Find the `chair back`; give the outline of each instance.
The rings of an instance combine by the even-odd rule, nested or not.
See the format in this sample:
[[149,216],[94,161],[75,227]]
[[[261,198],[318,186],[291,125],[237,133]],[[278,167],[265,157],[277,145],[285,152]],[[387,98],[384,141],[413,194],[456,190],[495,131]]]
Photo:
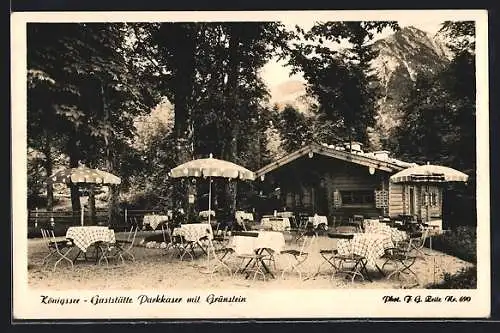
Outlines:
[[47,246],[47,247],[52,248],[50,247],[54,246],[56,250],[59,250],[57,241],[56,240],[54,232],[52,229],[48,229],[42,228],[41,231],[42,237]]
[[299,250],[301,254],[303,253],[310,252],[310,250],[315,242],[315,241],[317,237],[316,233],[314,231],[310,231],[305,233],[303,238],[302,243]]
[[292,228],[296,229],[300,226],[298,224],[295,216],[290,216],[289,219],[291,227]]
[[47,229],[41,228],[41,232],[42,238],[44,242],[47,246],[49,246],[51,241],[49,233]]

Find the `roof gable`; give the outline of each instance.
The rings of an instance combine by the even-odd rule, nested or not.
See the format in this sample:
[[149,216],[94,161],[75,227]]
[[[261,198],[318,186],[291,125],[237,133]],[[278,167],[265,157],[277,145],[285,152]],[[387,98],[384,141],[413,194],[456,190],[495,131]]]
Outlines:
[[316,144],[310,144],[277,160],[272,162],[258,170],[255,173],[257,177],[264,175],[305,155],[311,154],[317,154],[356,164],[375,168],[375,169],[390,173],[394,173],[415,165],[416,164],[409,163],[391,158],[385,159],[379,159],[374,156],[370,156],[370,153],[353,153],[346,151],[339,150],[331,146]]

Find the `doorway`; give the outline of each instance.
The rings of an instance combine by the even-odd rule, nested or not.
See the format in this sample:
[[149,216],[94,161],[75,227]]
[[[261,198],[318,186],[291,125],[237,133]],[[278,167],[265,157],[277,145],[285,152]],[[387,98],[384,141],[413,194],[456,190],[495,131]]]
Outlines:
[[409,187],[409,215],[415,215],[416,211],[415,206],[415,191],[414,187]]

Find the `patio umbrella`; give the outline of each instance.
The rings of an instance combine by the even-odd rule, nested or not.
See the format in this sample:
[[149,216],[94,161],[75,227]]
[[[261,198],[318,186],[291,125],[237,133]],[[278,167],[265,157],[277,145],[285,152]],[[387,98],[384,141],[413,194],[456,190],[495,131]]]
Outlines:
[[[122,179],[112,174],[102,170],[96,169],[91,169],[84,166],[80,166],[75,168],[70,168],[64,169],[55,173],[46,179],[49,185],[56,183],[69,184],[73,184],[77,185],[82,184],[94,184],[107,185],[120,184]],[[84,209],[82,204],[81,211],[81,224],[83,227],[84,217]]]
[[[255,180],[255,174],[251,171],[241,166],[231,162],[214,158],[212,154],[210,154],[209,158],[205,158],[193,160],[180,165],[170,170],[170,176],[173,178],[198,177],[209,178],[208,210],[211,211],[211,193],[212,191],[211,178],[215,177],[232,179],[251,180]],[[210,223],[210,214],[208,214],[208,223]]]
[[[469,176],[464,173],[452,168],[438,165],[432,165],[428,163],[427,164],[408,168],[401,171],[391,176],[390,181],[397,183],[422,183],[427,184],[427,192],[428,190],[428,184],[438,183],[459,182],[467,182]],[[428,199],[426,202],[427,221],[429,218]]]
[[[211,209],[212,177],[226,178],[230,179],[255,180],[255,174],[251,171],[234,163],[227,161],[213,158],[213,154],[209,154],[209,158],[205,158],[193,160],[180,165],[174,168],[170,172],[170,176],[173,178],[196,177],[209,178],[208,210],[210,213]],[[207,269],[210,261],[210,251],[207,251]],[[210,224],[211,214],[208,214],[208,224]],[[214,252],[214,257],[217,258],[217,257]]]
[[408,168],[397,173],[391,176],[390,180],[395,183],[414,182],[432,182],[436,183],[449,182],[467,182],[469,176],[464,173],[454,169],[448,167],[437,165],[425,164],[427,165],[422,165]]

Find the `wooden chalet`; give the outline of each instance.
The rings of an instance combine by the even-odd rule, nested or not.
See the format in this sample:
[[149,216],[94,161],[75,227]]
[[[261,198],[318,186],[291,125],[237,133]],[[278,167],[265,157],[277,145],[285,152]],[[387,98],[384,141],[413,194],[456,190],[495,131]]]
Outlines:
[[[366,218],[375,218],[382,216],[415,215],[420,217],[429,216],[435,218],[441,218],[441,189],[436,187],[427,187],[424,193],[435,193],[431,196],[425,196],[425,200],[432,200],[432,204],[424,206],[423,189],[418,185],[407,185],[391,183],[388,178],[393,174],[416,164],[401,161],[390,157],[388,151],[363,152],[359,143],[354,142],[343,146],[336,146],[320,144],[310,144],[271,163],[256,171],[258,185],[262,191],[275,194],[280,206],[273,209],[328,216],[330,226],[347,220],[354,215],[362,215]],[[430,211],[428,216],[425,210],[428,206]]]

